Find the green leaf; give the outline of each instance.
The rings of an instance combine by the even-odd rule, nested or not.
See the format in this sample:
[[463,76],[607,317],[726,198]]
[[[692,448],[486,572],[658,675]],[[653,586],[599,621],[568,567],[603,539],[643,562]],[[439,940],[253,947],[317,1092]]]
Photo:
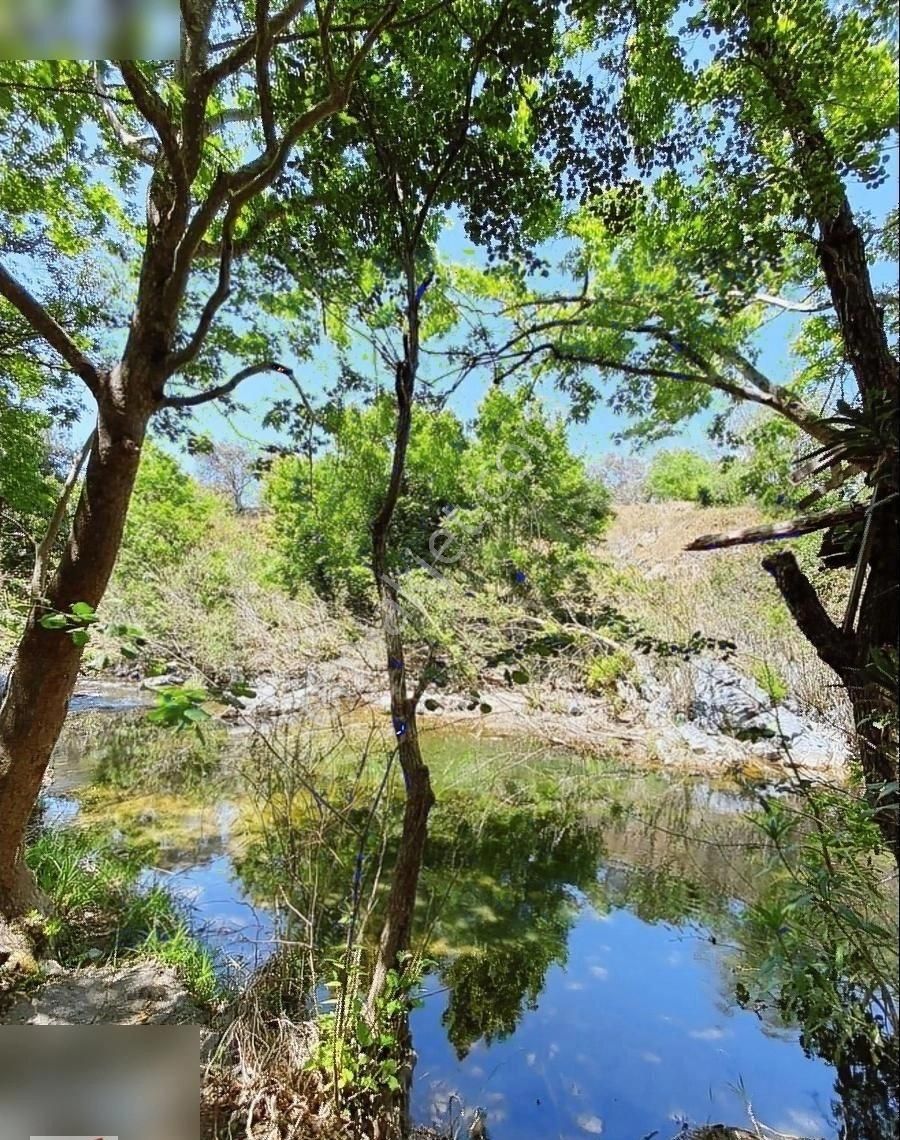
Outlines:
[[40,620],[40,624],[44,629],[51,630],[58,630],[67,628],[69,624],[69,620],[65,614],[59,613],[51,613],[43,616]]
[[210,714],[201,708],[197,707],[189,707],[184,710],[183,715],[184,720],[194,723],[199,723],[204,721],[210,719]]

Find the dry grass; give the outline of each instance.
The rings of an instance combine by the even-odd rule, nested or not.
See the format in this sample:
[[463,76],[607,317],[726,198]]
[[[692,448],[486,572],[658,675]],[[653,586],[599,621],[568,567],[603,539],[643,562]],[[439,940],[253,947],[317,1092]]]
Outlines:
[[[702,508],[690,503],[621,505],[605,541],[596,552],[601,563],[600,582],[610,602],[641,622],[653,635],[672,641],[684,640],[697,630],[704,635],[734,641],[737,646],[736,664],[751,676],[766,665],[787,684],[789,695],[814,714],[844,729],[850,724],[847,703],[838,681],[798,631],[771,578],[759,564],[773,544],[706,552],[687,552],[684,545],[700,534],[734,529],[765,521],[754,507]],[[835,617],[840,616],[849,576],[842,572],[823,575],[816,564],[817,535],[790,545],[823,594],[826,605]],[[691,700],[691,669],[679,669],[677,683],[682,686],[685,707]]]
[[[193,662],[202,675],[223,679],[272,673],[297,676],[310,661],[320,661],[338,654],[352,632],[311,592],[302,598],[289,598],[271,579],[271,555],[266,545],[265,520],[252,516],[217,514],[210,534],[177,565],[151,573],[139,583],[117,574],[104,601],[102,613],[106,620],[136,625],[148,636],[151,651],[161,657]],[[118,645],[98,639],[96,648],[116,657]]]

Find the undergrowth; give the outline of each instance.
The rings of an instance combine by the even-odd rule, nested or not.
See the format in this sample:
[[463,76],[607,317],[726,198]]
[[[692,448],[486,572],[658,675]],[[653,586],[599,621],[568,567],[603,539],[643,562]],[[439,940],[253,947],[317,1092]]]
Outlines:
[[187,918],[176,900],[160,884],[141,885],[149,853],[147,848],[119,845],[100,829],[71,827],[44,830],[29,847],[25,859],[50,903],[51,915],[44,926],[52,954],[66,967],[115,963],[129,957],[150,958],[175,968],[193,999],[204,1006],[214,1004],[224,998],[226,990],[218,975],[213,955],[191,934]]

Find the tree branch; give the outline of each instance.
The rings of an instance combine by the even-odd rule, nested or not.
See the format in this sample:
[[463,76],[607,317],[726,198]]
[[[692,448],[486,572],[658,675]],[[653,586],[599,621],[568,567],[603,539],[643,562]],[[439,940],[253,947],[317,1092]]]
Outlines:
[[685,550],[692,551],[719,549],[732,546],[771,541],[793,537],[843,524],[857,522],[865,517],[868,509],[867,504],[855,503],[824,512],[801,516],[779,523],[766,524],[737,530],[700,536],[686,545]]
[[35,560],[31,584],[31,600],[36,603],[42,599],[48,571],[48,560],[62,524],[70,498],[80,474],[88,458],[96,440],[96,427],[88,437],[79,454],[74,461],[68,473],[43,537],[35,546]]
[[223,223],[217,285],[205,304],[195,329],[184,347],[170,354],[165,366],[165,374],[167,378],[193,360],[201,348],[211,326],[216,314],[229,295],[231,284],[231,268],[233,257],[233,229],[240,207],[231,202]]
[[23,286],[0,264],[0,294],[17,309],[31,326],[70,366],[83,381],[94,396],[99,398],[101,386],[100,371],[78,347],[69,335],[31,293]]
[[264,141],[267,150],[277,148],[277,139],[269,70],[272,42],[269,21],[269,0],[256,0],[256,35],[255,68],[256,84]]
[[94,61],[93,70],[93,79],[95,90],[101,101],[101,108],[115,136],[123,148],[147,165],[153,165],[158,153],[159,144],[155,136],[139,136],[130,132],[116,110],[109,96],[102,77],[100,61]]
[[[235,217],[245,203],[270,185],[282,170],[292,148],[299,138],[329,116],[344,107],[359,71],[377,39],[390,23],[401,1],[391,0],[371,27],[360,46],[354,54],[339,84],[330,90],[328,95],[299,115],[287,126],[280,142],[273,148],[269,146],[255,158],[236,171],[219,173],[200,208],[196,211],[178,248],[170,286],[173,290],[189,271],[192,260],[209,227],[224,203],[230,199],[228,210]],[[293,2],[268,23],[270,35],[301,10],[304,3]],[[250,60],[257,39],[255,35],[229,58],[240,56],[243,63]],[[205,84],[211,75],[219,75],[220,64],[205,73],[203,79]],[[226,263],[225,234],[220,265],[220,286],[222,282],[221,268]],[[226,276],[230,268],[231,250],[227,254]],[[220,304],[213,306],[212,316]],[[231,73],[226,70],[219,78]],[[214,296],[221,295],[218,288]]]
[[855,652],[855,642],[853,638],[843,633],[827,613],[811,583],[799,567],[793,554],[787,550],[767,556],[762,562],[763,568],[772,576],[798,627],[816,651],[821,660],[835,671],[843,679],[854,666]]
[[230,124],[255,122],[259,114],[259,108],[255,106],[244,108],[236,107],[226,108],[206,118],[204,130],[207,135],[215,132]]
[[175,128],[164,102],[145,78],[134,60],[116,60],[116,64],[134,100],[136,107],[157,133],[174,182],[182,198],[187,199],[189,192],[187,175]]
[[[831,301],[813,302],[795,302],[785,298],[764,292],[758,292],[752,296],[752,301],[781,309],[785,311],[810,315],[820,313],[832,309]],[[741,295],[738,290],[735,295]]]
[[205,391],[190,395],[165,397],[159,406],[163,408],[187,408],[199,406],[230,394],[244,381],[256,375],[266,372],[275,372],[287,376],[293,380],[294,374],[290,368],[278,362],[266,361],[243,368],[226,382]]

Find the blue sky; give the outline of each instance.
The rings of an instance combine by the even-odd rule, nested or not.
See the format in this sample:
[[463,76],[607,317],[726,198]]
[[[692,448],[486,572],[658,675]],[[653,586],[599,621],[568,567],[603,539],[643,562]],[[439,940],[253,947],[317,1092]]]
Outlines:
[[[261,418],[273,399],[280,397],[296,398],[292,387],[274,374],[264,374],[243,383],[236,396],[249,410],[227,418],[219,406],[211,403],[193,413],[194,430],[221,441],[239,440],[252,445],[279,441],[278,435],[261,427]],[[569,433],[573,448],[592,462],[613,450],[625,455],[632,449],[630,444],[616,445],[613,436],[629,428],[630,420],[598,402],[587,422],[569,424]],[[784,311],[776,315],[760,330],[756,342],[761,370],[775,381],[787,381],[794,365],[788,349],[802,322],[796,316]],[[898,202],[898,155],[896,144],[889,152],[890,177],[884,185],[872,191],[850,184],[849,191],[855,211],[866,211],[879,220]],[[338,360],[333,350],[326,345],[320,349],[313,360],[300,363],[287,352],[279,358],[293,367],[312,400],[334,382]],[[485,371],[470,375],[451,400],[451,406],[464,421],[471,421],[490,379]],[[687,446],[709,451],[713,446],[706,433],[713,415],[710,411],[680,426],[676,434],[654,447]],[[444,260],[481,262],[481,252],[472,250],[458,219],[446,228],[439,249]],[[540,392],[549,408],[563,415],[567,413],[567,402],[548,382]],[[86,436],[93,418],[93,407],[86,399],[84,413],[73,431],[73,444]],[[354,364],[367,374],[372,374],[376,366],[370,354],[354,351]],[[876,285],[896,285],[896,270],[888,267]],[[542,283],[548,288],[564,286],[563,278],[552,276]],[[566,250],[562,242],[556,242],[552,252],[561,257]],[[381,370],[380,374],[388,384],[391,379]],[[192,461],[182,454],[183,461],[190,467]],[[236,370],[243,362],[233,364]]]
[[[240,389],[239,398],[251,411],[227,418],[216,405],[209,405],[195,413],[196,429],[220,440],[242,440],[246,442],[273,442],[279,437],[260,428],[260,418],[274,395],[292,396],[293,390],[276,376],[263,375],[246,382]],[[569,430],[573,448],[592,462],[610,452],[629,453],[630,444],[616,445],[613,437],[627,428],[631,420],[600,403],[585,423],[570,423]],[[779,312],[763,327],[757,337],[760,367],[773,381],[787,381],[794,365],[790,355],[790,344],[800,327],[801,319],[788,312]],[[891,176],[884,185],[874,190],[850,186],[854,208],[880,218],[897,203],[898,179],[898,157],[896,147],[890,154]],[[323,348],[312,361],[297,365],[297,373],[312,398],[334,381],[337,357],[329,348]],[[473,373],[452,398],[451,406],[462,419],[471,421],[488,382],[486,373]],[[655,447],[689,446],[708,451],[713,446],[706,434],[711,418],[711,413],[698,416],[681,427],[678,433]],[[472,254],[459,221],[450,223],[441,244],[441,256],[454,261],[468,260]],[[567,410],[565,399],[546,385],[542,393],[548,406],[565,414]],[[358,353],[354,362],[367,374],[376,367],[370,354]],[[878,285],[896,284],[896,272],[889,268],[882,271]],[[545,283],[551,288],[562,281],[552,277]],[[297,364],[288,357],[286,363]],[[386,383],[391,380],[382,372]]]

